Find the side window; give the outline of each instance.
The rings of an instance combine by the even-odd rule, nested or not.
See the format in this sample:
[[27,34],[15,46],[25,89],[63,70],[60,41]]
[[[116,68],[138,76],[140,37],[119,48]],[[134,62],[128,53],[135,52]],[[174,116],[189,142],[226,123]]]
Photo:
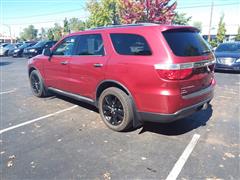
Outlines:
[[81,56],[82,55],[96,55],[103,56],[105,55],[104,50],[103,42],[102,38],[100,34],[89,34],[87,35],[80,35],[79,38],[79,43],[76,54],[77,55]]
[[72,36],[74,37],[68,37],[66,38],[54,49],[53,54],[54,55],[66,56],[71,55],[73,54],[73,50],[75,46],[76,42],[76,36]]
[[133,34],[129,34],[115,33],[110,35],[115,51],[119,54],[124,55],[138,55],[147,56],[152,55],[152,53],[148,44],[144,37],[139,35]]

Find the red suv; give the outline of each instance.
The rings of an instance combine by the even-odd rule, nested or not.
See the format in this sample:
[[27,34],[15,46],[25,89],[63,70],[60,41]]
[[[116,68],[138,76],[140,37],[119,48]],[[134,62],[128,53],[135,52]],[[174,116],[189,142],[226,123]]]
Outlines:
[[130,127],[138,125],[144,121],[165,122],[169,122],[186,117],[203,108],[210,102],[213,97],[213,88],[215,84],[214,75],[214,68],[215,58],[196,28],[188,26],[171,26],[151,24],[137,24],[133,25],[126,25],[97,28],[70,34],[59,41],[55,46],[50,49],[45,49],[43,54],[30,59],[28,65],[31,88],[34,95],[40,97],[46,96],[48,91],[52,91],[73,98],[93,104],[98,108],[102,119],[108,127],[116,131],[123,131]]

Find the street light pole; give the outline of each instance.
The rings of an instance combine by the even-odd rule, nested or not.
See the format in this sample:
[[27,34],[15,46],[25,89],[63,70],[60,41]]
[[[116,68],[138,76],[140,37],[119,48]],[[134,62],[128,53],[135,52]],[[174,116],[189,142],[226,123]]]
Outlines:
[[213,0],[212,0],[211,6],[210,19],[209,26],[208,39],[208,43],[211,39],[211,29],[212,23],[213,9],[214,4]]

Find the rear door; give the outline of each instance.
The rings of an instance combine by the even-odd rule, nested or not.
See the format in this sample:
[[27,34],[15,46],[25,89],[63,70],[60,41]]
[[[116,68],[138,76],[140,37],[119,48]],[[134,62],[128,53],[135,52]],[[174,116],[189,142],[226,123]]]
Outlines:
[[192,70],[192,75],[184,80],[180,81],[181,93],[184,95],[189,94],[193,92],[198,91],[207,87],[212,83],[213,77],[214,61],[214,57],[208,46],[205,41],[197,31],[193,29],[172,29],[164,32],[163,31],[163,35],[169,46],[174,55],[172,58],[175,64],[185,64],[182,66],[189,66],[193,65]]
[[71,90],[73,93],[77,94],[94,99],[95,92],[97,87],[98,83],[104,80],[106,67],[106,61],[107,63],[108,56],[105,51],[104,45],[103,38],[102,34],[89,34],[79,35],[78,40],[78,46],[76,50],[76,54],[72,58],[70,66]]
[[71,60],[72,56],[74,52],[74,48],[76,48],[76,36],[69,36],[71,37],[67,37],[60,42],[53,50],[53,54],[50,60],[45,63],[45,68],[44,66],[46,79],[46,84],[51,87],[66,91],[70,91],[71,90],[70,86],[69,73],[69,64]]

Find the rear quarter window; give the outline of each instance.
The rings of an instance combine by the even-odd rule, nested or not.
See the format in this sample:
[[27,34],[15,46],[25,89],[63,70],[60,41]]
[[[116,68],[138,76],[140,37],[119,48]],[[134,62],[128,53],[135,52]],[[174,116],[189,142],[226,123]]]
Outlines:
[[147,56],[152,55],[152,53],[148,44],[144,37],[139,35],[133,34],[113,33],[115,34],[110,34],[111,40],[115,50],[118,54],[123,55],[138,55]]
[[185,29],[178,29],[176,30],[169,30],[162,33],[170,47],[173,52],[176,56],[200,56],[211,52],[208,46],[205,41],[198,32],[193,31]]

